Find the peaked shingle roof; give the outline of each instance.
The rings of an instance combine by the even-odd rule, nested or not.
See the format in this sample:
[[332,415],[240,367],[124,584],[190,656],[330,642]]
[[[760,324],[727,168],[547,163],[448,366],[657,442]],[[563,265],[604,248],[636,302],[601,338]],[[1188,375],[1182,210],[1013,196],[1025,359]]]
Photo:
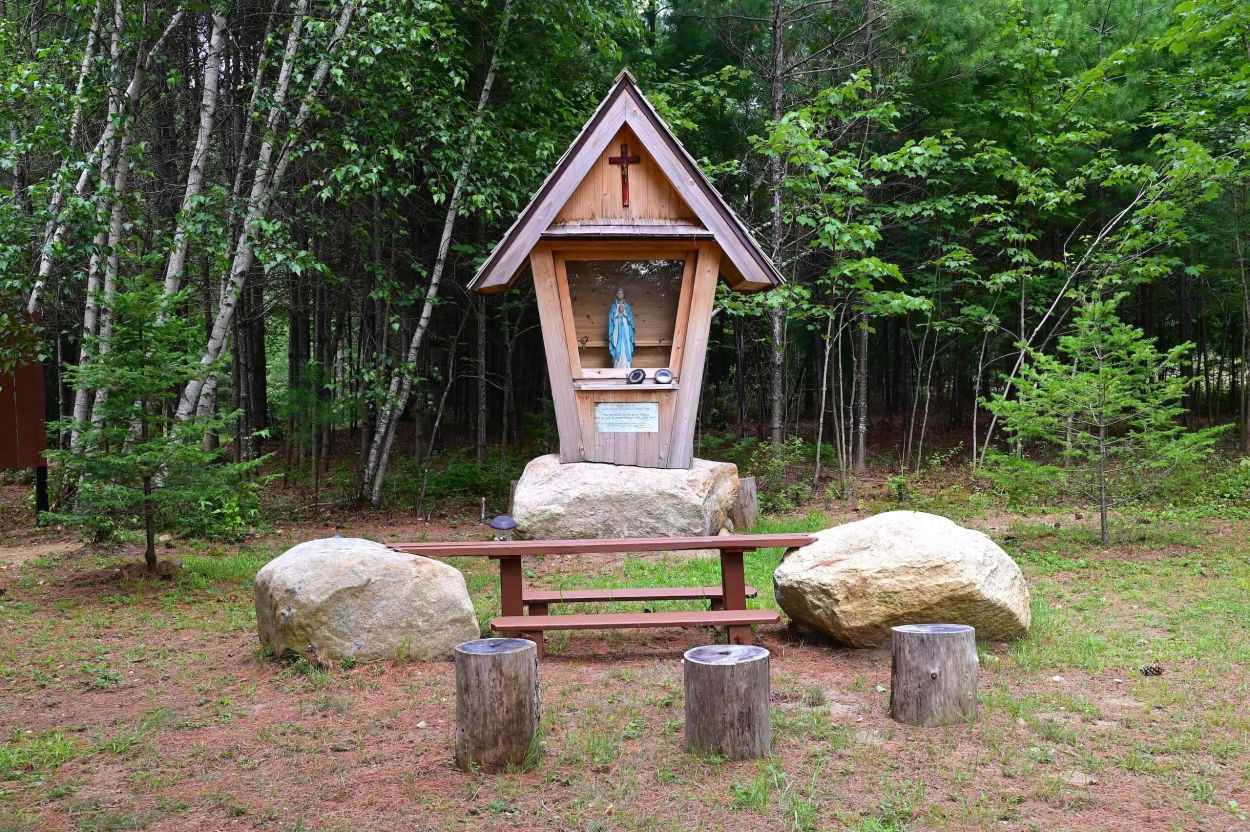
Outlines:
[[[655,163],[724,252],[722,272],[734,290],[755,291],[777,286],[784,280],[744,224],[724,200],[638,88],[636,80],[626,69],[617,76],[614,85],[549,175],[469,283],[469,288],[486,294],[507,290],[527,264],[530,252],[622,125],[629,126],[650,154]],[[638,237],[655,232],[639,226]],[[625,223],[620,223],[622,235],[629,234]]]

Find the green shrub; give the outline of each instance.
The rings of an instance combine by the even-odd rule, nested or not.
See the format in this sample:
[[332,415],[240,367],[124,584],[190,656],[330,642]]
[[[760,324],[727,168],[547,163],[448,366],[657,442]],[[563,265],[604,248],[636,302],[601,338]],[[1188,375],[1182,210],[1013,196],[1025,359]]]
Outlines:
[[748,469],[756,478],[761,508],[766,511],[790,511],[802,504],[809,495],[807,482],[794,482],[794,469],[814,459],[815,450],[813,445],[794,435],[775,447],[772,443],[759,443],[751,457]]
[[904,474],[894,474],[886,476],[886,481],[889,492],[892,499],[897,502],[905,502],[911,497],[911,487],[908,477]]
[[989,482],[992,489],[1004,498],[1010,507],[1051,505],[1062,502],[1068,491],[1065,484],[1067,472],[1060,466],[1041,463],[1022,457],[990,450],[985,463],[979,470],[980,475]]
[[1236,461],[1224,471],[1214,477],[1208,491],[1209,495],[1217,500],[1235,503],[1245,501],[1250,501],[1250,456]]
[[759,440],[752,436],[739,438],[733,434],[723,435],[704,433],[699,438],[696,448],[697,456],[737,464],[742,469],[750,464],[754,452],[759,445]]
[[404,505],[415,505],[425,481],[425,502],[485,497],[500,505],[507,499],[511,482],[519,477],[524,465],[519,456],[494,449],[482,464],[473,458],[471,450],[461,449],[444,456],[440,455],[432,459],[428,479],[422,465],[410,459],[393,466],[386,483],[386,494],[388,499]]

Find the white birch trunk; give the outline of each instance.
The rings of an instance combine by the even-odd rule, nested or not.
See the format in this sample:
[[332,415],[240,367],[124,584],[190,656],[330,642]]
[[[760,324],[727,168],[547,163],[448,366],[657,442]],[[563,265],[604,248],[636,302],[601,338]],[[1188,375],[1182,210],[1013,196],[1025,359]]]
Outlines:
[[[117,85],[117,79],[120,74],[121,35],[123,20],[121,1],[116,0],[114,7],[114,25],[110,45],[110,72],[113,79],[110,90],[106,124],[100,140],[100,183],[102,190],[110,187],[116,135],[120,122],[124,121],[126,110],[122,102],[122,94]],[[107,240],[107,231],[101,227],[94,238],[88,268],[78,368],[82,369],[90,363],[93,351],[93,340],[98,331],[98,303],[101,251]],[[70,439],[70,449],[77,449],[80,445],[83,425],[89,420],[92,399],[88,388],[80,381],[76,389],[72,414],[73,422]],[[109,202],[102,199],[97,211],[97,221],[102,226]],[[51,268],[51,252],[48,250],[48,267]],[[58,230],[63,234],[64,224]]]
[[[779,306],[769,310],[770,332],[769,374],[770,380],[770,439],[773,447],[779,447],[783,440],[784,409],[785,311]],[[774,122],[779,121],[783,115],[785,62],[784,51],[784,0],[773,0],[771,25],[771,116]],[[777,266],[780,262],[784,227],[782,213],[782,195],[784,176],[783,161],[780,155],[774,155],[769,161],[769,174],[772,206],[771,249],[772,262]]]
[[[237,305],[238,295],[255,260],[251,234],[256,224],[265,218],[272,198],[279,189],[291,156],[290,152],[314,106],[319,87],[328,73],[332,57],[345,34],[356,7],[354,0],[344,4],[332,39],[309,84],[297,115],[287,130],[288,138],[275,155],[276,129],[290,86],[303,20],[307,12],[308,0],[301,0],[285,49],[274,101],[269,113],[266,133],[259,151],[247,210],[223,291],[217,316],[201,361],[202,367],[207,368],[216,362],[222,354]],[[207,372],[204,377],[190,380],[184,390],[176,414],[179,421],[186,421],[195,413],[207,378],[213,374]]]
[[831,307],[827,315],[827,326],[824,338],[823,358],[821,375],[815,457],[815,468],[812,487],[814,492],[818,487],[822,474],[822,446],[823,442],[830,359],[833,330],[833,315]]
[[[94,56],[104,4],[104,0],[97,0],[76,86],[66,153],[54,178],[54,185],[49,205],[50,220],[45,231],[36,280],[32,288],[27,304],[28,314],[34,314],[39,308],[43,289],[54,262],[53,248],[64,234],[64,224],[60,219],[60,212],[66,195],[61,183],[68,170],[83,120],[83,96]],[[89,179],[89,163],[80,175],[75,190],[75,197],[81,196]]]
[[[102,252],[108,252],[108,262],[104,263],[105,281],[105,309],[111,304],[116,290],[117,244],[120,240],[122,203],[128,175],[127,156],[135,107],[142,92],[146,71],[150,68],[153,55],[157,52],[180,22],[184,13],[180,11],[173,15],[168,25],[150,50],[140,52],[136,59],[133,73],[124,93],[117,94],[116,84],[110,94],[109,120],[101,140],[103,144],[100,171],[102,189],[107,189],[97,210],[97,216],[102,225],[106,211],[110,218],[109,224],[97,232],[88,268],[87,290],[83,322],[83,344],[78,365],[80,369],[92,362],[90,339],[96,335],[98,348],[105,351],[111,334],[111,321],[107,330],[101,328],[101,308],[99,300]],[[91,390],[79,382],[75,395],[71,448],[76,450],[81,444],[81,427],[90,419],[93,403],[99,396],[99,390],[94,397]],[[118,0],[114,8],[114,29],[110,50],[111,65],[116,69],[120,53],[120,36],[123,22],[122,3]]]
[[[116,147],[119,113],[123,114],[136,102],[142,86],[142,75],[150,66],[152,58],[163,46],[168,37],[181,21],[184,11],[178,11],[172,17],[166,28],[142,61],[137,64],[129,85],[119,101],[110,93],[108,116],[103,131],[79,176],[74,192],[76,199],[84,194],[89,183],[95,160],[100,159],[100,179],[107,182],[112,163],[112,149]],[[54,189],[50,208],[53,218],[46,233],[41,251],[37,277],[27,302],[27,311],[33,313],[38,310],[44,289],[55,262],[55,249],[63,240],[67,226],[59,214],[65,198],[60,187]],[[120,35],[123,18],[121,2],[116,2],[114,9],[114,27],[110,47],[110,67],[116,71],[120,54]],[[82,125],[81,97],[89,68],[88,56],[84,56],[83,66],[85,70],[80,76],[73,119],[77,121],[77,128],[71,123],[71,140]]]
[[[113,196],[107,244],[107,257],[105,261],[102,301],[99,312],[99,327],[96,360],[107,356],[111,350],[111,341],[113,318],[113,307],[116,299],[117,281],[120,262],[121,236],[125,210],[124,197],[128,181],[130,134],[128,129],[122,137],[113,184]],[[92,422],[97,426],[103,424],[103,409],[108,397],[108,388],[96,388],[91,412]]]
[[[392,377],[371,445],[361,486],[368,489],[371,503],[380,506],[382,486],[399,419],[406,408],[412,385],[411,374],[400,369]],[[417,327],[410,341],[405,357],[405,366],[410,367],[415,363],[428,328],[446,264],[463,184],[476,153],[476,131],[474,131],[453,184],[438,250]],[[499,32],[475,110],[475,123],[479,123],[489,102],[503,47],[511,21],[511,0],[505,0]]]
[[184,271],[188,246],[188,219],[202,188],[204,169],[214,125],[221,65],[220,60],[225,41],[226,20],[221,14],[213,13],[212,18],[212,31],[202,79],[202,90],[199,126],[195,145],[188,170],[185,189],[164,281],[164,295],[174,295],[180,290]]

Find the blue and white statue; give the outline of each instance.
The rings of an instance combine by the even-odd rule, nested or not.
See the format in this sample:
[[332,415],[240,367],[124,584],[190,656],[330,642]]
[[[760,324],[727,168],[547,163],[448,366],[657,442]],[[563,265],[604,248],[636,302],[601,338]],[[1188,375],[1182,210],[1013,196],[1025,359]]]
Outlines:
[[625,299],[624,289],[618,288],[615,299],[610,306],[608,324],[608,343],[610,354],[613,360],[613,367],[619,369],[631,367],[635,348],[635,318],[631,307]]

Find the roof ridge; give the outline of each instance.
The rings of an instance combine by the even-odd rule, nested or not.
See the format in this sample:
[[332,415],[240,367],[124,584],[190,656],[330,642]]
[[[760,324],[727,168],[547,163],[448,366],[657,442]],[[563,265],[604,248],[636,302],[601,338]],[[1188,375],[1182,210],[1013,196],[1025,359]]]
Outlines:
[[[630,70],[622,68],[612,86],[534,194],[482,264],[467,286],[475,291],[500,291],[509,288],[526,264],[530,251],[594,164],[584,157],[593,151],[596,158],[614,133],[624,126],[634,130],[644,147],[648,147],[662,174],[715,237],[739,281],[730,285],[750,291],[778,285],[785,281],[744,222],[730,206],[638,86]],[[648,140],[659,144],[649,148]]]

